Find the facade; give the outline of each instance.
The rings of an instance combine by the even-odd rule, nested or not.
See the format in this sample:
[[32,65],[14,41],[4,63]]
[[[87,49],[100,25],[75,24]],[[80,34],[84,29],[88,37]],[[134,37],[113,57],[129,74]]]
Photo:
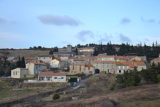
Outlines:
[[82,63],[80,64],[79,62],[78,64],[74,64],[70,65],[70,73],[73,74],[83,73],[86,74],[94,74],[95,70],[95,69],[92,64],[88,64]]
[[50,68],[59,68],[60,66],[60,60],[56,59],[52,59],[54,60],[51,60],[49,64],[50,64]]
[[131,70],[130,65],[130,63],[124,62],[116,62],[116,69],[115,74],[123,74],[123,73],[128,71]]
[[48,68],[47,67],[46,64],[42,63],[27,63],[26,66],[27,70],[28,68],[29,74],[30,75],[34,75],[39,73],[43,70]]
[[27,76],[28,74],[28,69],[22,68],[18,68],[11,70],[11,78],[23,78]]
[[94,69],[98,69],[100,72],[113,73],[114,73],[116,69],[116,66],[114,61],[108,61],[94,60],[96,61],[92,61],[91,64],[96,68]]
[[47,82],[67,82],[66,73],[64,72],[60,72],[56,73],[48,71],[46,72],[40,72],[38,76],[38,80],[40,81]]
[[152,64],[150,65],[156,64],[154,65],[159,65],[160,63],[160,57],[152,59],[150,63]]
[[137,71],[142,71],[143,69],[147,69],[147,67],[145,63],[141,61],[136,61],[138,62],[134,62],[134,64],[136,67]]

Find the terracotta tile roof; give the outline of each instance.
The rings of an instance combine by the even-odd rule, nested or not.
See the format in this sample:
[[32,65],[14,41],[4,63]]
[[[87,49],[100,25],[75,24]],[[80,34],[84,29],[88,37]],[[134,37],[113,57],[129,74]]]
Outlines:
[[85,59],[83,58],[73,58],[74,61],[85,61]]
[[101,57],[110,58],[115,58],[115,56],[107,55],[99,55],[95,57],[99,58],[103,58]]
[[136,62],[133,63],[137,66],[140,65],[145,65],[145,63],[141,61],[138,61]]
[[115,64],[115,61],[105,61],[97,60],[93,60],[95,61],[91,61],[91,63],[102,63],[111,64]]
[[37,65],[41,65],[46,66],[46,64],[44,63],[36,62],[33,64]]
[[116,65],[121,66],[121,65],[124,66],[128,66],[132,68],[136,67],[135,66],[135,64],[131,62],[116,62]]
[[40,72],[38,76],[66,76],[67,73],[65,72],[60,72],[56,73],[48,71],[44,72]]

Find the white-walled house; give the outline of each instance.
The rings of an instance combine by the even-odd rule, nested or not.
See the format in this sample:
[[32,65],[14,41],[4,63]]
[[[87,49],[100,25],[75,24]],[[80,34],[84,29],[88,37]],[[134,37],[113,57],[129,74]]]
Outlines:
[[126,72],[130,70],[130,65],[129,67],[130,63],[128,62],[116,62],[116,67],[115,74],[124,74],[124,72]]
[[40,73],[42,70],[47,69],[47,65],[44,63],[27,63],[26,66],[27,70],[28,68],[29,74],[30,75],[34,75]]
[[67,82],[66,73],[67,72],[60,72],[56,73],[48,71],[46,72],[40,72],[38,76],[38,80],[44,82]]
[[51,60],[49,64],[50,64],[50,68],[59,68],[60,66],[60,60],[56,59],[52,59],[54,60]]
[[18,68],[11,70],[11,78],[23,78],[27,76],[28,74],[28,69],[24,68]]

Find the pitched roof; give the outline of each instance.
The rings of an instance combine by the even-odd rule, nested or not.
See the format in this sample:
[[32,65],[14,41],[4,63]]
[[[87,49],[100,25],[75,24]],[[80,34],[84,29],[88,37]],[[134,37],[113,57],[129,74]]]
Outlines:
[[145,65],[145,63],[141,61],[138,61],[133,63],[138,66],[139,65]]
[[95,57],[100,58],[104,58],[102,57],[109,58],[115,58],[115,56],[107,55],[99,55]]
[[83,58],[73,58],[74,61],[85,61],[85,59]]
[[44,63],[36,62],[33,64],[37,65],[41,65],[46,66],[46,64]]
[[91,61],[91,63],[100,63],[111,64],[115,64],[115,61],[105,61],[97,60],[93,60],[95,61]]
[[65,72],[60,72],[56,73],[49,71],[45,71],[47,72],[40,72],[38,76],[66,76],[67,73]]

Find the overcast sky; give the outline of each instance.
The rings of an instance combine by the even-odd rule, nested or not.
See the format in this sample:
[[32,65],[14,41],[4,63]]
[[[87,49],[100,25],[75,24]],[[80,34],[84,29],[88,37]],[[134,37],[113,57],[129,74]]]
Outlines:
[[102,43],[104,44],[110,41],[113,43],[128,43],[132,44],[143,43],[151,44],[151,43],[156,41],[160,44],[160,0],[0,0],[0,48],[27,48],[31,46],[39,46],[52,47],[56,46],[60,47],[64,46],[68,44],[75,45],[79,43],[81,44],[92,43]]

